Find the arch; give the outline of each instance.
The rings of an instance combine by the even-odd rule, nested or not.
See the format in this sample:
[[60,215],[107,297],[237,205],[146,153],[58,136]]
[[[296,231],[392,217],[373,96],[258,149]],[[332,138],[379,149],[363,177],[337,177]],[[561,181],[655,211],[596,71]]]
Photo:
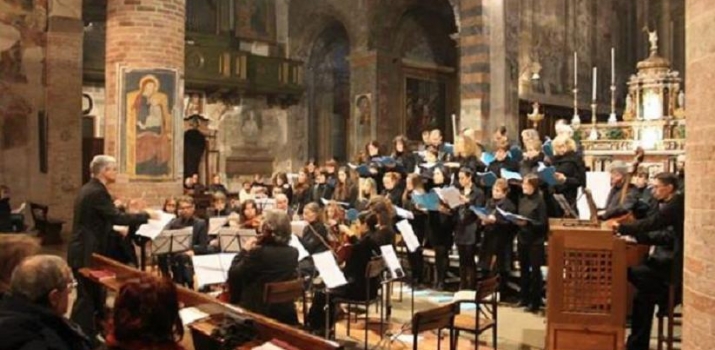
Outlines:
[[[351,23],[348,16],[339,9],[326,3],[322,0],[313,0],[309,1],[294,1],[290,2],[289,13],[289,18],[291,22],[289,36],[291,39],[291,57],[300,60],[307,61],[311,52],[313,44],[323,32],[325,28],[330,26],[335,23],[339,23],[343,28],[349,42],[353,45],[358,42],[358,32]],[[355,47],[351,47],[351,52],[354,48]],[[296,23],[299,25],[292,25]]]

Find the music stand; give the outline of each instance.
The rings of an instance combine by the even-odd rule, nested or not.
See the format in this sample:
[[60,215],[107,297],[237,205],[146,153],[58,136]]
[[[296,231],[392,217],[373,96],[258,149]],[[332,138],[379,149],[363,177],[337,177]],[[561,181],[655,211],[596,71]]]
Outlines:
[[[384,275],[382,283],[383,296],[385,297],[385,322],[389,324],[389,320],[391,316],[391,291],[390,284],[397,281],[403,281],[407,276],[402,268],[393,245],[385,245],[380,247],[381,251],[381,255],[387,267],[387,273]],[[390,345],[407,329],[411,326],[411,320],[414,315],[414,285],[411,288],[411,313],[412,317],[400,327],[400,331],[393,335],[388,327],[386,328],[381,341],[376,344],[373,348],[374,349],[383,347],[385,342]]]
[[[190,250],[191,237],[193,232],[192,226],[180,229],[174,230],[164,230],[157,235],[151,242],[151,251],[152,255],[158,255],[182,252],[185,251]],[[185,245],[187,240],[189,245]],[[180,250],[183,248],[188,248],[186,249]]]
[[180,253],[188,251],[193,249],[192,239],[193,231],[193,227],[186,227],[181,229],[175,230],[165,230],[171,232],[171,253]]
[[571,206],[565,198],[563,194],[554,194],[553,197],[559,205],[563,211],[566,218],[578,218],[578,216]]
[[246,246],[248,241],[257,237],[257,233],[256,230],[252,229],[238,229],[237,231],[237,235],[239,243],[241,249],[245,249]]
[[236,253],[240,252],[241,248],[239,237],[237,228],[226,227],[222,228],[218,231],[218,237],[220,250],[224,253]]
[[331,330],[330,315],[330,297],[331,291],[348,283],[343,273],[340,269],[331,251],[326,251],[321,253],[317,253],[312,255],[315,266],[325,286],[324,292],[326,297],[325,314],[325,335],[326,339],[330,339]]

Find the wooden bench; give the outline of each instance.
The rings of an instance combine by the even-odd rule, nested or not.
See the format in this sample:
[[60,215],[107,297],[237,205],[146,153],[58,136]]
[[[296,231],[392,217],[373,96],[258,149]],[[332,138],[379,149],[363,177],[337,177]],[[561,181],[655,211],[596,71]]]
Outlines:
[[61,232],[64,221],[50,218],[48,216],[49,207],[45,205],[30,202],[30,211],[35,224],[35,228],[38,232],[38,237],[41,239],[42,245],[53,245],[62,243]]

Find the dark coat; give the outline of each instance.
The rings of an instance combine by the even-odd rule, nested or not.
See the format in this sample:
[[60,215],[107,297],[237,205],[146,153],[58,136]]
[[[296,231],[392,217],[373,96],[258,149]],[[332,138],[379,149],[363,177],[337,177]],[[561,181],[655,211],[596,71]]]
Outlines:
[[[659,239],[655,240],[651,237],[649,242],[648,233],[654,231],[660,231],[672,229],[673,263],[672,261],[673,283],[678,284],[682,282],[683,257],[684,249],[684,196],[677,192],[669,201],[660,203],[658,212],[643,219],[628,223],[621,224],[619,228],[620,233],[633,236],[640,242],[656,244],[670,244],[667,240],[663,241]],[[671,276],[662,276],[669,280]]]
[[554,157],[553,164],[556,172],[561,173],[566,177],[566,181],[564,183],[554,186],[554,192],[558,194],[562,194],[570,205],[575,208],[575,204],[577,199],[578,188],[585,185],[585,166],[583,162],[583,159],[573,152],[569,152],[563,155]]
[[321,222],[313,222],[305,227],[303,231],[302,237],[300,237],[300,242],[306,249],[310,255],[323,252],[329,250],[325,243],[329,243],[328,236],[328,228]]
[[428,240],[431,246],[442,246],[451,247],[453,244],[453,234],[455,226],[455,221],[453,213],[448,214],[437,211],[429,211],[428,216],[428,228],[429,226]]
[[377,291],[379,286],[379,281],[375,280],[370,281],[370,290],[367,289],[367,279],[365,273],[369,262],[373,256],[379,256],[381,251],[380,247],[387,239],[387,237],[381,237],[381,233],[377,232],[369,232],[359,239],[352,238],[353,247],[350,258],[347,260],[343,271],[349,283],[345,288],[345,294],[342,295],[349,299],[360,300],[364,300],[368,292],[368,298],[373,298],[377,295]]
[[241,251],[233,260],[228,276],[228,282],[230,294],[230,302],[250,310],[270,317],[284,323],[294,325],[298,323],[296,310],[293,303],[268,305],[263,302],[265,285],[269,283],[290,281],[298,278],[298,251],[291,246],[275,244],[257,245],[252,251]]
[[11,216],[12,210],[10,204],[10,198],[6,197],[0,199],[0,232],[9,232],[13,230],[11,220]]
[[214,252],[209,245],[208,225],[206,221],[198,218],[193,218],[186,220],[178,217],[169,222],[166,228],[172,230],[180,229],[191,226],[192,228],[192,249],[196,255],[208,254]]
[[536,191],[530,195],[522,195],[519,202],[518,209],[518,214],[534,221],[528,223],[524,226],[519,228],[517,237],[519,245],[543,245],[545,241],[549,228],[546,206],[540,191]]
[[606,220],[627,214],[632,210],[633,210],[638,200],[638,192],[634,185],[628,184],[627,185],[625,196],[621,202],[624,190],[623,185],[617,186],[613,186],[609,192],[606,203],[605,212],[600,217],[601,220]]
[[293,193],[293,197],[290,203],[292,207],[296,208],[298,214],[301,215],[303,214],[303,209],[310,201],[311,186],[299,191],[294,189]]
[[[485,196],[483,191],[475,186],[473,186],[471,193],[467,196],[469,200],[468,202],[456,208],[456,223],[454,233],[454,240],[457,245],[475,245],[477,242],[477,232],[479,225],[479,221],[477,215],[469,207],[474,205],[482,208],[485,204]],[[464,189],[460,192],[464,195]]]
[[149,216],[145,213],[135,214],[122,213],[114,204],[105,186],[98,179],[92,179],[82,187],[75,201],[74,208],[73,233],[69,245],[67,259],[70,267],[77,269],[90,265],[91,255],[95,253],[106,255],[108,246],[108,241],[113,229],[112,225],[137,226],[147,222]]
[[409,152],[395,153],[394,152],[393,157],[397,163],[406,173],[410,173],[414,172],[415,167],[420,160],[417,154],[407,151]]
[[334,189],[330,184],[325,183],[323,184],[315,184],[310,188],[309,197],[309,202],[314,202],[318,203],[321,207],[323,206],[322,199],[331,200]]
[[84,335],[79,327],[63,317],[46,308],[31,303],[23,298],[9,295],[0,301],[0,350],[86,350],[91,349],[89,339]]

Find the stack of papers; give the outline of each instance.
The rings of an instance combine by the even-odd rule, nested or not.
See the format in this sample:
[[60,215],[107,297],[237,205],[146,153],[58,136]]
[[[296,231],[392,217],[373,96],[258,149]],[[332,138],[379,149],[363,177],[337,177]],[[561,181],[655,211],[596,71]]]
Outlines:
[[391,245],[384,245],[380,247],[382,257],[389,270],[391,279],[399,279],[405,276],[405,274],[400,264],[393,246]]
[[135,234],[142,236],[147,237],[153,240],[160,234],[169,223],[169,222],[175,218],[175,215],[166,213],[162,211],[156,211],[159,215],[159,219],[154,220],[150,219],[147,223],[140,226]]
[[326,251],[312,255],[314,264],[319,273],[319,275],[325,284],[329,289],[333,289],[348,284],[344,274],[340,269],[331,251]]
[[452,209],[453,209],[463,204],[460,191],[455,187],[451,186],[446,188],[434,188],[433,191],[438,195],[440,199],[444,202]]
[[198,255],[192,256],[192,260],[197,281],[199,286],[202,286],[214,284],[221,284],[227,281],[229,269],[236,254],[230,253],[221,253],[219,254]]
[[414,232],[413,228],[410,223],[406,220],[401,220],[396,225],[398,232],[400,232],[407,247],[410,252],[415,252],[420,246],[419,240]]
[[187,307],[179,310],[180,317],[184,326],[186,326],[198,320],[206,318],[210,316],[209,314],[202,311],[195,307]]
[[298,261],[302,261],[302,260],[310,255],[309,253],[300,241],[300,239],[294,234],[293,234],[289,243],[290,246],[295,248],[297,249],[299,254],[298,257]]

